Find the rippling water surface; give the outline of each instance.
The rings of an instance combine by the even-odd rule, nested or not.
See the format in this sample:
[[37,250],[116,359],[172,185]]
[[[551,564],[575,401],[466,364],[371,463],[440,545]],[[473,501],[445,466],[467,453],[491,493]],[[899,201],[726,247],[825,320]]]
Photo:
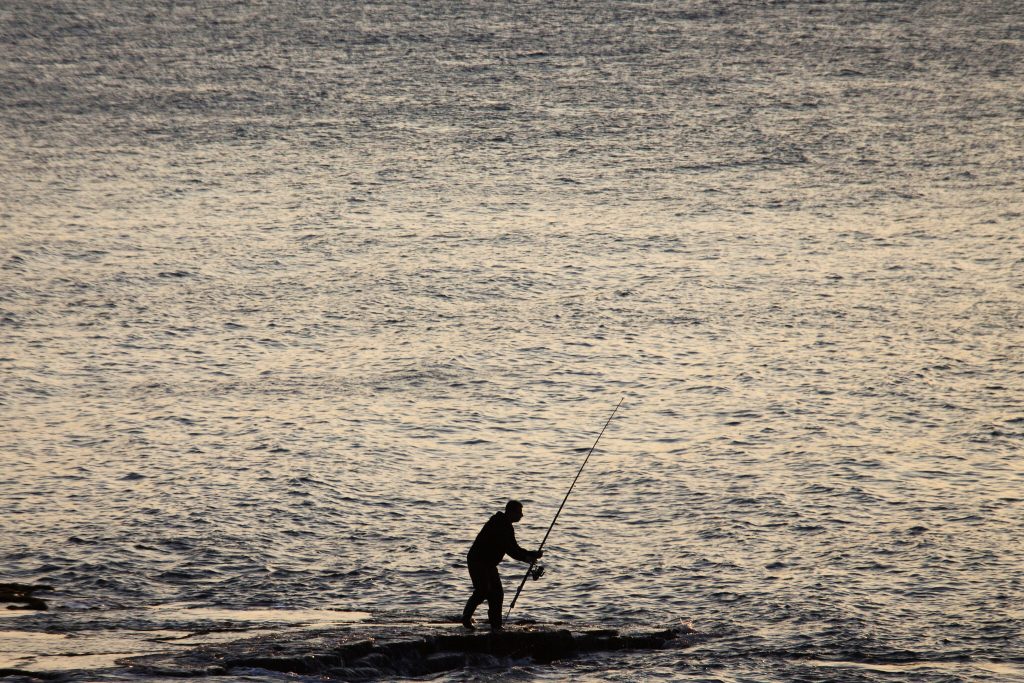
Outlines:
[[[523,618],[660,626],[685,623],[714,636],[694,650],[587,658],[568,665],[454,673],[450,678],[757,680],[1024,680],[1024,464],[1024,79],[1024,8],[1018,0],[896,2],[391,2],[7,0],[0,8],[0,580],[52,584],[51,610],[0,621],[0,667],[54,668],[58,637],[125,639],[163,629],[200,628],[226,609],[342,610],[446,616],[458,613],[470,588],[463,557],[480,524],[510,496],[527,503],[518,536],[528,548],[538,543],[584,455],[617,400],[626,398],[547,543],[548,576],[529,585],[516,611]],[[135,642],[85,652],[145,651]],[[60,661],[87,679],[89,661]],[[280,621],[249,614],[253,628]]]

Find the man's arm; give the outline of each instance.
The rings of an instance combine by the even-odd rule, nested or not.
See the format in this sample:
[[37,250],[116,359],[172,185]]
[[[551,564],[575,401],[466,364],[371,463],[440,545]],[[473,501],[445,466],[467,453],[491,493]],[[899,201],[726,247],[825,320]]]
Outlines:
[[506,543],[505,550],[508,555],[517,560],[527,563],[532,563],[539,559],[542,553],[537,551],[528,551],[519,546],[515,537],[514,528],[510,522],[506,532]]

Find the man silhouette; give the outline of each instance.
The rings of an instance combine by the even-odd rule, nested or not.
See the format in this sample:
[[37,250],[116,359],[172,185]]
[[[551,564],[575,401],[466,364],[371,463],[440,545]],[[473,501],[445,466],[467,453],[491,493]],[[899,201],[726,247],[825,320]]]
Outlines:
[[506,554],[522,562],[533,563],[542,556],[542,551],[528,551],[520,547],[516,541],[513,524],[523,518],[523,506],[518,500],[509,500],[505,507],[505,511],[496,513],[491,517],[478,534],[467,555],[468,567],[474,590],[466,604],[461,623],[468,629],[473,629],[473,615],[476,609],[485,599],[488,603],[488,613],[491,630],[502,630],[503,587],[497,567]]

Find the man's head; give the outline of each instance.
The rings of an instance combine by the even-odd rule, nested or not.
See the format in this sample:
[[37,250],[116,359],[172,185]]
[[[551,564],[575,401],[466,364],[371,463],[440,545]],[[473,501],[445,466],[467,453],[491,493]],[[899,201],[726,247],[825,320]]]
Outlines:
[[523,516],[523,507],[522,503],[516,500],[509,500],[505,507],[505,512],[510,518],[513,523],[520,521]]

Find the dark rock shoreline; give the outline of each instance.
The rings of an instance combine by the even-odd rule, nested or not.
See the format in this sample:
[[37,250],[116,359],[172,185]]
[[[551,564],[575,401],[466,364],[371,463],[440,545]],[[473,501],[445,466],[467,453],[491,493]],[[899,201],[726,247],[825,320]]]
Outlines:
[[7,605],[7,610],[48,610],[47,602],[32,595],[37,591],[52,591],[53,587],[46,585],[33,585],[13,583],[0,583],[0,603],[15,603]]
[[292,636],[266,636],[213,646],[203,646],[183,652],[127,658],[118,663],[141,675],[187,677],[217,675],[237,675],[248,669],[260,669],[284,673],[319,676],[327,680],[365,680],[404,676],[428,675],[470,666],[500,666],[509,661],[528,661],[545,664],[594,652],[688,647],[704,638],[687,628],[647,632],[620,633],[614,630],[572,630],[549,625],[516,626],[499,633],[466,632],[459,627],[444,625],[380,625],[364,624],[352,629],[323,631]]

